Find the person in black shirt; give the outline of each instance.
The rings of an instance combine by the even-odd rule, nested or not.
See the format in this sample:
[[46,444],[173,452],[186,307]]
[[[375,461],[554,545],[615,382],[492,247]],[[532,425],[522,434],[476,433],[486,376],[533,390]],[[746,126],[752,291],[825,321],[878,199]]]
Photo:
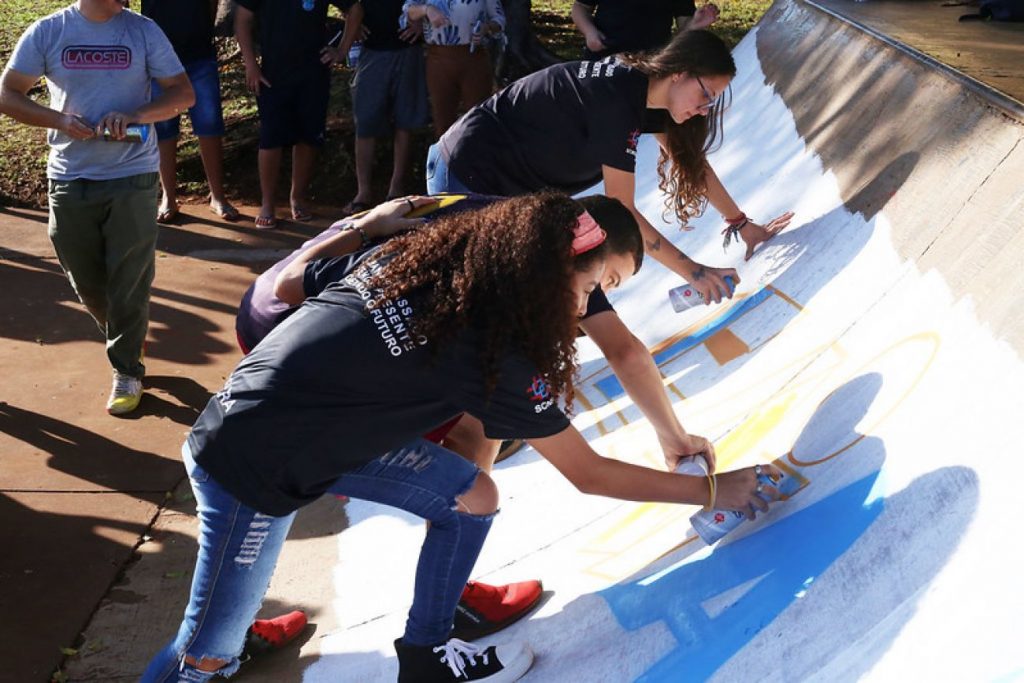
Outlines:
[[422,24],[414,21],[404,28],[399,27],[403,12],[403,0],[346,0],[346,27],[339,48],[347,52],[358,36],[364,36],[352,83],[352,105],[356,131],[354,153],[356,165],[357,193],[343,210],[346,215],[369,209],[373,203],[374,150],[378,139],[393,136],[393,163],[387,194],[388,199],[405,195],[411,166],[411,143],[413,131],[426,126],[430,119],[422,38]]
[[[572,199],[549,193],[498,202],[480,211],[460,214],[390,241],[355,264],[350,274],[303,304],[299,311],[271,332],[236,369],[200,415],[182,450],[200,512],[200,550],[189,604],[177,638],[153,658],[142,679],[148,683],[232,674],[246,629],[258,610],[295,510],[329,491],[405,508],[432,521],[418,563],[414,596],[404,634],[397,642],[399,681],[516,680],[530,665],[533,656],[525,645],[481,648],[447,638],[457,602],[498,508],[494,480],[464,459],[417,436],[463,410],[481,419],[490,437],[528,436],[538,451],[583,492],[635,500],[708,504],[739,510],[765,509],[778,492],[758,480],[754,467],[702,478],[659,471],[599,456],[570,425],[558,402],[572,403],[577,317],[585,311],[588,294],[598,286],[605,266],[604,232]],[[757,468],[780,477],[769,464]]]
[[[213,41],[214,21],[217,5],[216,0],[142,0],[141,12],[155,21],[166,34],[185,69],[196,95],[196,100],[189,112],[193,130],[199,141],[200,154],[210,189],[210,211],[228,221],[238,220],[240,213],[226,198],[223,183],[223,136],[225,131],[223,118],[217,58]],[[155,124],[160,154],[160,177],[163,194],[158,211],[158,222],[171,221],[178,213],[176,189],[177,145],[180,129],[180,115]],[[154,96],[161,90],[154,80],[153,86]]]
[[663,150],[657,171],[667,207],[684,226],[692,216],[700,215],[709,202],[727,219],[727,235],[744,239],[748,259],[756,246],[787,226],[793,214],[786,214],[762,226],[747,219],[707,163],[706,154],[721,133],[722,97],[736,71],[727,45],[707,30],[679,32],[663,50],[653,54],[558,64],[518,80],[460,118],[429,151],[426,174],[429,193],[468,191],[509,196],[551,187],[575,194],[603,180],[606,194],[620,200],[635,213],[649,254],[692,284],[706,300],[716,302],[732,295],[724,277],[739,281],[734,268],[712,268],[693,261],[665,239],[634,206],[636,148],[641,132],[655,133]]
[[598,59],[615,53],[653,50],[663,47],[671,39],[673,19],[678,30],[707,28],[718,19],[718,8],[710,2],[697,10],[693,0],[577,0],[572,4],[571,15],[573,22],[585,39],[584,59]]
[[[324,144],[330,83],[330,66],[340,60],[340,51],[328,45],[327,13],[329,4],[341,7],[341,0],[236,0],[235,33],[245,66],[247,86],[256,97],[259,110],[260,134],[258,162],[262,200],[260,212],[255,219],[255,227],[265,229],[276,227],[276,187],[284,148],[292,146],[291,218],[296,221],[311,221],[308,196],[317,150]],[[254,46],[258,18],[259,60]]]

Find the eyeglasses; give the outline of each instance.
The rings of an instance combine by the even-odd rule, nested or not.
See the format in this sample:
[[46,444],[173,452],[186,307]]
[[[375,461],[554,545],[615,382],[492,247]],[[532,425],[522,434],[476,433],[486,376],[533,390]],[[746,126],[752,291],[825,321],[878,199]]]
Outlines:
[[695,80],[698,82],[703,94],[707,101],[703,104],[696,108],[706,111],[708,111],[717,104],[720,98],[713,97],[702,81],[699,76],[694,75]]

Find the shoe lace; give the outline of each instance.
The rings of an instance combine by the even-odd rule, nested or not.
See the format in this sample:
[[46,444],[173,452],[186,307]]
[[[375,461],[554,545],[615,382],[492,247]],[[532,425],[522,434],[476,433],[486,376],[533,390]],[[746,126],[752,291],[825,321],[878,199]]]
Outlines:
[[443,645],[432,648],[434,653],[444,652],[439,661],[447,665],[456,677],[464,677],[467,664],[471,667],[476,665],[476,657],[480,656],[484,665],[489,664],[489,656],[487,652],[479,647],[461,640],[452,638]]
[[133,383],[136,379],[132,376],[119,373],[115,373],[114,378],[114,394],[128,394],[133,392]]

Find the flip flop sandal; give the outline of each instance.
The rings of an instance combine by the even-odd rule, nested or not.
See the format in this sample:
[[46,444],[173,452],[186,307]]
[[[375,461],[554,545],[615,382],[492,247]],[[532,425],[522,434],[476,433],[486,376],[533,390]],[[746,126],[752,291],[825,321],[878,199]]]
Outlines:
[[306,209],[296,208],[292,208],[292,220],[298,222],[307,222],[311,221],[313,217],[313,213]]
[[372,208],[372,204],[365,202],[358,202],[354,201],[342,208],[343,217],[349,216],[367,211]]
[[233,206],[227,203],[221,204],[210,204],[210,211],[215,215],[228,222],[234,222],[240,219],[241,215],[239,211]]
[[277,220],[274,216],[258,215],[254,220],[255,227],[258,229],[272,229],[277,227]]
[[159,210],[157,216],[157,223],[167,223],[175,219],[179,213],[179,208],[177,207]]

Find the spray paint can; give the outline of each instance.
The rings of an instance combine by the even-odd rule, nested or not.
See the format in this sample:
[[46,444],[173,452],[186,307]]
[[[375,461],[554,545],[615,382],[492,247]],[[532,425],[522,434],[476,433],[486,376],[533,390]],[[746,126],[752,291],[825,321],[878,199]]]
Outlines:
[[347,64],[350,69],[355,69],[358,64],[362,49],[362,41],[356,41],[352,43],[347,56]]
[[[691,525],[700,538],[708,545],[712,545],[738,526],[746,519],[746,515],[740,511],[718,509],[706,510],[702,509],[690,517]],[[675,469],[676,473],[699,476],[706,476],[708,471],[707,462],[703,456],[697,455],[682,458]],[[778,482],[772,481],[767,474],[760,475],[759,480],[767,485],[777,487],[785,496],[792,487],[786,484],[792,479],[783,473],[782,477]]]
[[[688,309],[705,303],[705,298],[700,294],[698,290],[688,284],[671,289],[669,292],[669,299],[673,309],[677,312],[681,312]],[[729,289],[730,295],[734,290],[734,279],[730,276],[725,276],[724,280]]]
[[107,141],[131,143],[142,143],[148,140],[150,126],[147,124],[129,124],[125,130],[125,137],[121,139],[114,138],[109,128],[104,128],[103,133],[103,138]]
[[[471,36],[474,38],[478,37],[482,32],[483,23],[482,19],[478,19],[475,23],[472,29]],[[477,41],[471,40],[469,47],[469,52],[474,53],[477,46]]]

